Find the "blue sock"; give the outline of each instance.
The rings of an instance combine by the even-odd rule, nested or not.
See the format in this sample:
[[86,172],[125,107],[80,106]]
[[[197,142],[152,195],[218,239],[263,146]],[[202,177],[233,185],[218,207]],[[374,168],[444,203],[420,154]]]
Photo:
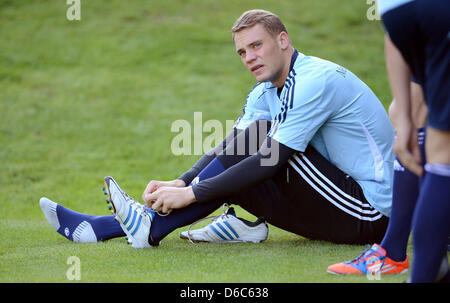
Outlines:
[[393,192],[393,199],[391,213],[389,220],[389,224],[385,235],[380,245],[385,249],[388,257],[397,262],[404,261],[406,258],[406,250],[411,228],[411,222],[419,191],[419,177],[399,164],[400,166],[396,165],[394,173]]
[[[388,227],[385,236],[380,244],[386,251],[388,257],[395,261],[400,262],[405,260],[408,241],[411,229],[411,224],[414,211],[419,194],[419,189],[423,179],[408,170],[396,158],[394,166],[394,177],[393,186],[392,207]],[[424,141],[425,137],[424,129],[419,129],[419,144],[422,159],[425,159]]]
[[412,267],[411,282],[418,283],[434,282],[436,280],[441,263],[446,254],[447,247],[447,243],[450,232],[450,165],[426,165],[423,186],[421,187],[420,194],[414,214],[413,223],[413,241],[414,257]]
[[115,215],[101,216],[95,216],[83,214],[64,207],[58,204],[56,208],[56,213],[60,226],[57,232],[72,241],[81,242],[94,242],[94,235],[97,241],[104,241],[112,238],[125,236],[125,234],[117,221],[114,220]]
[[[199,219],[206,217],[220,207],[224,203],[221,201],[212,201],[205,203],[194,203],[185,208],[173,210],[169,215],[165,216],[155,215],[150,232],[149,242],[151,242],[155,245],[161,241],[164,237],[174,230],[178,228],[192,223]],[[190,185],[200,181],[213,177],[222,173],[225,169],[221,162],[216,157],[205,167],[191,183]]]
[[103,241],[108,240],[113,238],[122,237],[126,236],[126,235],[118,222],[114,219],[116,215],[109,215],[105,216],[95,216],[90,222],[97,237],[97,241]]

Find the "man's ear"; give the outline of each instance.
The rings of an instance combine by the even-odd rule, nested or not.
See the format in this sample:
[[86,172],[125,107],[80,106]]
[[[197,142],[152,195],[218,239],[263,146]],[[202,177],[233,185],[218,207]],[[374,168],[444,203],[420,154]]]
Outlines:
[[279,45],[282,50],[286,50],[289,46],[290,44],[290,40],[287,33],[283,31],[278,35],[278,41]]

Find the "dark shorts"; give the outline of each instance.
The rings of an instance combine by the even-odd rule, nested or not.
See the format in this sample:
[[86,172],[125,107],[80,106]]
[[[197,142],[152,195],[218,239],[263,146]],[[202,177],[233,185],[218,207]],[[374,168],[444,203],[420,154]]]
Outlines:
[[312,147],[308,146],[305,152],[295,154],[289,161],[273,178],[232,196],[230,202],[239,205],[249,212],[258,217],[262,217],[272,225],[297,234],[307,238],[349,244],[365,244],[380,243],[385,233],[388,223],[388,219],[371,206],[365,198],[362,189],[356,181],[333,165]]
[[450,4],[448,0],[415,0],[385,12],[382,16],[384,26],[394,44],[398,48],[413,72],[415,79],[422,85],[428,108],[428,125],[441,130],[450,130]]

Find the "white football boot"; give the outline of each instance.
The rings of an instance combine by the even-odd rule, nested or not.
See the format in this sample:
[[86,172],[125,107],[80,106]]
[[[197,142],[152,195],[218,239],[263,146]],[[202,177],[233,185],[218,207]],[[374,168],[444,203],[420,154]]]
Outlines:
[[120,225],[134,248],[140,248],[151,247],[148,240],[151,226],[154,216],[154,212],[150,211],[143,205],[139,203],[130,197],[120,188],[115,180],[111,177],[108,176],[104,178],[105,188],[107,192],[113,208],[113,211]]
[[[258,243],[267,239],[268,235],[268,227],[264,220],[259,219],[255,222],[250,222],[241,218],[237,218],[234,210],[231,206],[225,213],[225,206],[229,206],[224,203],[224,214],[214,217],[208,217],[195,222],[189,227],[188,231],[185,231],[180,234],[180,238],[188,240],[193,243],[198,242],[223,243],[230,243],[249,242]],[[200,229],[195,230],[191,230],[191,227],[195,224],[208,218],[212,218],[212,223]]]

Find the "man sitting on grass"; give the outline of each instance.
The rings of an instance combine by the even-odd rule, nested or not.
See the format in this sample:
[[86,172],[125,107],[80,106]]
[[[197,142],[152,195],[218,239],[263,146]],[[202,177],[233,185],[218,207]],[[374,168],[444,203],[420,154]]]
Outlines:
[[267,222],[283,229],[311,239],[318,239],[340,243],[364,244],[381,241],[385,232],[391,207],[394,156],[392,152],[394,133],[385,109],[370,88],[347,69],[326,60],[302,54],[295,49],[281,20],[275,14],[262,10],[250,10],[241,15],[232,27],[232,35],[238,56],[257,81],[247,98],[243,113],[234,128],[216,148],[202,156],[196,164],[174,181],[150,181],[143,194],[144,205],[129,197],[110,176],[105,178],[105,186],[115,216],[89,216],[72,211],[45,198],[41,198],[41,207],[55,230],[71,240],[93,242],[126,235],[136,248],[157,246],[164,237],[177,228],[188,225],[208,215],[225,203],[239,205],[260,219],[253,223],[237,218],[232,210],[217,218],[208,227],[182,234],[182,238],[189,238],[193,241],[218,242],[260,242],[267,238]]

